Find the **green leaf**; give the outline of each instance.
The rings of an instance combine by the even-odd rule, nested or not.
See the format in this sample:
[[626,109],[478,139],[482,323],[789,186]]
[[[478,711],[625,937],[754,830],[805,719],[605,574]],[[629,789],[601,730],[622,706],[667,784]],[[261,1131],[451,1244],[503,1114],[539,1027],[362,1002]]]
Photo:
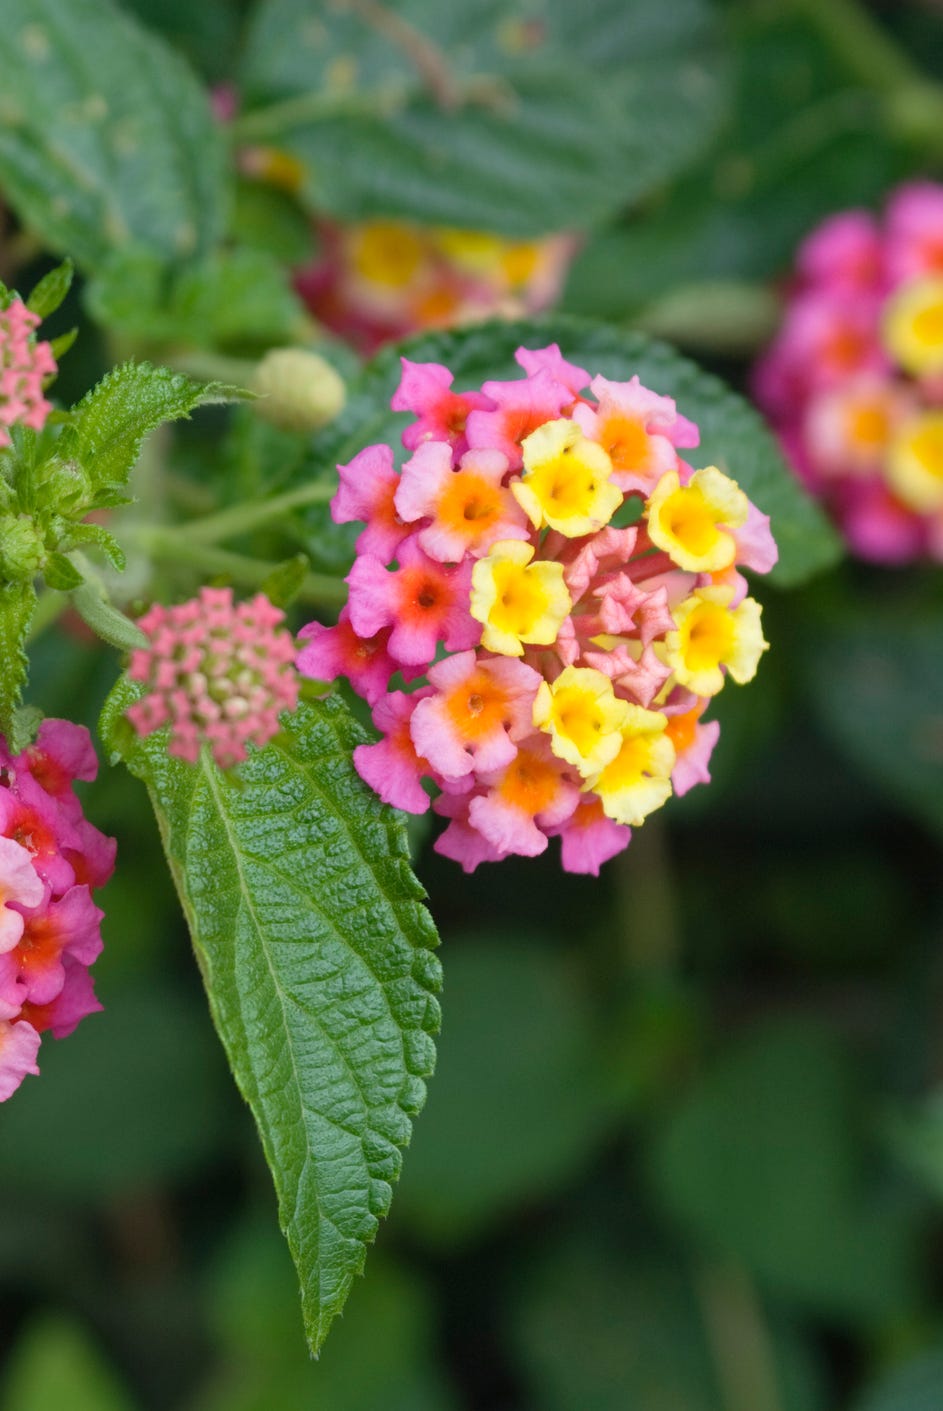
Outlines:
[[196,254],[216,244],[223,230],[226,204],[225,146],[221,130],[213,121],[207,97],[187,65],[162,42],[108,0],[4,0],[4,42],[0,51],[0,181],[6,199],[51,248],[70,252],[82,266],[95,267],[111,249],[133,241],[145,245],[169,261]]
[[572,958],[548,952],[544,938],[499,933],[489,938],[455,937],[448,973],[448,1024],[440,1041],[436,1080],[422,1126],[416,1136],[398,1200],[398,1216],[428,1240],[440,1246],[465,1242],[527,1200],[547,1199],[584,1166],[613,1122],[614,1107],[610,1072],[586,986]]
[[22,746],[17,720],[16,708],[21,698],[28,671],[28,662],[25,645],[36,602],[36,592],[32,582],[17,582],[0,585],[0,683],[0,733],[4,736],[11,751],[17,753]]
[[[443,363],[454,372],[456,391],[478,386],[485,380],[523,375],[512,355],[518,345],[537,347],[556,341],[568,359],[616,381],[638,374],[645,387],[676,399],[680,412],[700,425],[701,445],[693,457],[695,465],[715,464],[733,476],[762,511],[770,515],[781,558],[769,577],[783,587],[795,586],[834,562],[840,553],[839,541],[818,507],[802,489],[784,461],[775,440],[754,408],[720,381],[665,345],[638,334],[582,320],[554,316],[520,323],[489,323],[462,330],[424,335],[383,351],[348,388],[348,404],[339,419],[315,442],[305,475],[350,459],[364,444],[384,440],[397,447],[407,418],[389,412],[389,400],[400,376],[399,357]],[[312,556],[318,558],[319,539],[311,543]],[[318,517],[311,513],[307,521],[317,528]]]
[[565,0],[549,0],[533,15],[512,12],[502,0],[469,0],[461,6],[407,0],[382,14],[352,7],[326,11],[313,23],[308,0],[263,0],[249,34],[242,83],[250,105],[283,100],[237,120],[237,133],[252,141],[275,142],[301,159],[307,172],[306,196],[313,205],[346,217],[397,216],[461,227],[486,227],[524,238],[593,225],[660,184],[695,155],[708,139],[719,117],[724,65],[710,8],[701,0],[678,0],[669,10],[642,0],[589,0],[577,10]]
[[527,1404],[549,1411],[733,1411],[825,1411],[828,1401],[812,1356],[788,1324],[770,1319],[747,1279],[713,1265],[694,1270],[684,1268],[675,1250],[659,1253],[625,1246],[616,1230],[580,1226],[550,1244],[527,1269],[507,1323],[532,1398]]
[[915,1358],[887,1375],[878,1385],[855,1404],[854,1411],[938,1411],[943,1383],[943,1347]]
[[815,1310],[854,1320],[878,1319],[905,1310],[913,1294],[911,1212],[882,1198],[865,1181],[866,1153],[861,1134],[854,1131],[855,1077],[852,1059],[833,1037],[815,1025],[780,1020],[746,1036],[726,1051],[669,1117],[654,1154],[653,1171],[658,1198],[677,1223],[710,1251],[740,1260],[769,1286]]
[[[231,1130],[226,1070],[199,1003],[186,990],[155,977],[108,985],[106,976],[96,983],[105,1009],[81,1024],[66,1046],[44,1039],[41,1055],[42,1081],[26,1081],[4,1113],[4,1141],[0,1147],[0,1183],[15,1199],[38,1195],[47,1200],[96,1207],[157,1183],[174,1181],[204,1169],[218,1156]],[[103,899],[106,947],[127,942],[111,928],[108,892]],[[173,1120],[155,1121],[154,1113],[173,1111]],[[97,1097],[92,1105],[85,1098],[92,1091]]]
[[455,1405],[436,1366],[435,1315],[432,1292],[411,1272],[379,1259],[372,1261],[369,1276],[358,1283],[322,1357],[313,1363],[298,1336],[297,1286],[288,1254],[273,1225],[258,1213],[238,1227],[215,1262],[210,1290],[212,1323],[226,1359],[188,1407],[188,1411],[295,1411],[433,1411],[450,1411]]
[[54,552],[48,555],[43,574],[46,584],[51,588],[65,592],[71,591],[80,586],[84,581],[83,576],[73,563],[62,553]]
[[858,594],[823,621],[816,622],[805,664],[806,686],[821,723],[842,753],[892,798],[943,835],[943,633],[937,596],[924,602],[902,594],[894,601],[881,583],[879,594]]
[[[424,1099],[440,1012],[433,994],[440,980],[434,926],[420,902],[422,891],[409,869],[402,823],[357,778],[349,756],[363,736],[338,699],[299,708],[276,741],[224,776],[205,755],[195,767],[170,759],[160,735],[132,747],[126,762],[147,783],[208,990],[211,1009],[239,1086],[254,1112],[278,1194],[280,1218],[301,1279],[303,1312],[310,1345],[316,1352],[344,1302],[388,1205],[411,1124]],[[122,681],[106,705],[102,734],[110,739],[135,691]]]
[[13,1349],[0,1398],[0,1411],[48,1411],[54,1407],[68,1407],[70,1411],[131,1411],[135,1404],[121,1384],[116,1372],[107,1364],[84,1328],[73,1320],[59,1315],[46,1314],[31,1321]]
[[137,246],[119,250],[101,265],[85,290],[86,306],[97,321],[128,336],[157,344],[191,344],[196,347],[263,345],[295,339],[303,330],[304,312],[283,265],[265,251],[241,248],[217,252],[172,271],[154,252]]
[[72,456],[80,462],[94,491],[111,489],[125,484],[136,461],[145,435],[161,424],[184,417],[199,406],[238,400],[244,395],[239,389],[218,383],[199,383],[179,373],[143,362],[128,362],[110,371],[75,407],[71,426],[66,428],[59,443],[62,456]]
[[33,289],[27,299],[27,307],[41,319],[45,319],[59,308],[68,293],[73,279],[74,268],[71,259],[67,259],[45,275]]

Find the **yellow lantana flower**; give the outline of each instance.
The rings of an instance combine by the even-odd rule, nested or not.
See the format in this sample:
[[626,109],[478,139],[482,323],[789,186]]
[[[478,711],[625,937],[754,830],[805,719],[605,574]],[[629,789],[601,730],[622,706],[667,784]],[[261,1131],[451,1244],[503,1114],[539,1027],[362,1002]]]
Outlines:
[[666,552],[679,567],[689,572],[717,572],[729,567],[735,561],[737,545],[729,530],[746,524],[750,501],[736,482],[712,466],[695,472],[687,485],[681,486],[677,471],[669,471],[662,476],[647,503],[648,531],[653,543]]
[[884,341],[889,352],[905,371],[917,376],[943,372],[943,277],[933,276],[916,279],[902,286],[889,300],[884,313]]
[[891,488],[903,503],[918,513],[931,513],[943,507],[943,411],[927,412],[909,424],[891,445],[887,462],[887,477]]
[[768,647],[761,630],[761,605],[747,597],[733,610],[729,606],[734,591],[729,586],[699,588],[672,611],[678,630],[667,633],[665,639],[665,659],[672,669],[677,682],[699,695],[714,696],[724,686],[724,667],[739,685],[753,679],[761,655]]
[[572,603],[564,581],[563,565],[555,562],[532,562],[534,546],[518,540],[501,540],[473,566],[470,611],[473,618],[483,624],[482,645],[489,651],[506,656],[522,656],[525,644],[550,645],[555,641],[561,625],[571,609]]
[[649,814],[663,805],[673,792],[670,777],[676,756],[674,747],[667,734],[667,719],[664,714],[626,703],[626,718],[620,730],[618,752],[597,776],[589,779],[586,787],[597,794],[608,817],[621,824],[638,827]]
[[537,530],[547,526],[569,537],[578,537],[598,531],[608,523],[623,501],[622,492],[611,483],[612,461],[603,447],[585,437],[577,423],[566,419],[559,419],[543,424],[522,441],[523,477],[510,483],[511,490]]
[[576,767],[584,777],[598,772],[616,756],[621,744],[620,730],[627,718],[629,704],[615,697],[610,679],[596,669],[567,666],[552,684],[541,682],[533,707],[533,724],[550,735],[552,753]]

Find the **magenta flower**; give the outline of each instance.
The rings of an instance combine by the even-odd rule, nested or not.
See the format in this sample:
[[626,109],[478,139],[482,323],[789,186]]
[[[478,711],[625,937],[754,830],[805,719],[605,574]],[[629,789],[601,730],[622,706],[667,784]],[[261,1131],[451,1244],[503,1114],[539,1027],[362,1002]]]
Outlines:
[[[730,478],[712,466],[696,471],[678,456],[699,443],[698,429],[666,398],[639,384],[592,378],[553,346],[516,353],[524,375],[516,381],[485,383],[480,392],[453,394],[449,369],[406,362],[393,404],[418,416],[402,435],[409,455],[398,471],[390,447],[370,447],[344,468],[336,502],[345,518],[352,507],[351,467],[373,475],[374,485],[357,483],[355,500],[368,524],[381,494],[409,529],[390,563],[361,544],[348,580],[350,599],[335,628],[313,623],[302,630],[298,669],[321,680],[343,674],[371,706],[379,742],[357,746],[353,761],[362,778],[388,803],[420,814],[432,810],[449,822],[434,847],[468,871],[511,854],[537,856],[558,836],[565,869],[590,874],[628,845],[632,829],[670,796],[709,779],[708,761],[720,727],[699,718],[725,679],[748,680],[766,646],[741,568],[767,572],[777,558],[768,520]],[[611,519],[626,501],[632,527],[616,528]],[[461,431],[444,414],[459,396]],[[412,692],[398,689],[398,678],[423,682]]]
[[222,769],[246,759],[248,743],[261,748],[279,731],[279,712],[296,708],[299,686],[292,664],[296,652],[289,633],[279,627],[285,616],[263,594],[234,606],[231,589],[203,588],[197,598],[170,609],[155,604],[137,623],[150,639],[149,646],[133,651],[128,675],[148,688],[143,698],[128,708],[128,716],[140,736],[169,725],[168,751],[192,764],[205,744]]
[[93,780],[97,765],[87,730],[65,721],[49,720],[42,723],[35,745],[12,757],[0,737],[0,1102],[15,1092],[25,1075],[39,1072],[36,1060],[42,1033],[50,1029],[56,1038],[67,1036],[87,1014],[100,1009],[88,970],[101,951],[101,911],[92,901],[92,890],[108,881],[114,866],[115,844],[87,822],[72,787],[74,779]]
[[771,419],[796,474],[826,506],[855,554],[877,562],[899,563],[922,557],[943,562],[943,186],[928,181],[905,184],[890,194],[882,218],[860,210],[834,214],[807,238],[797,254],[797,278],[780,331],[754,371],[757,400]]

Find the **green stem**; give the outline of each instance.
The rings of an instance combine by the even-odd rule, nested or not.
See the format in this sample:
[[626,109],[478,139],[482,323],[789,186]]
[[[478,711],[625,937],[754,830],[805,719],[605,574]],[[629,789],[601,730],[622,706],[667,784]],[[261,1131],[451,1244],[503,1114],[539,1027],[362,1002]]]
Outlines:
[[713,1265],[702,1268],[695,1277],[695,1284],[719,1385],[724,1411],[784,1411],[779,1389],[774,1353],[767,1322],[753,1283],[745,1270],[736,1266]]
[[325,482],[313,482],[272,498],[233,506],[189,522],[179,530],[193,543],[208,544],[233,537],[238,534],[252,530],[267,522],[281,517],[293,509],[308,505],[327,502],[333,497],[336,487]]
[[313,91],[254,110],[234,119],[230,127],[231,135],[237,144],[270,140],[279,137],[292,130],[320,120],[354,116],[380,117],[388,110],[402,105],[406,95],[405,89],[380,89],[330,94],[323,90]]
[[86,623],[101,639],[122,652],[128,652],[147,645],[147,638],[137,625],[111,603],[101,579],[84,556],[74,551],[69,557],[85,578],[84,583],[70,594],[73,606]]
[[[279,563],[263,561],[193,541],[182,532],[172,529],[136,527],[125,535],[152,558],[161,562],[182,564],[196,569],[203,573],[225,575],[242,584],[259,587],[280,567]],[[308,573],[301,584],[298,597],[329,606],[341,606],[346,601],[347,589],[342,580],[326,574]]]
[[643,828],[634,829],[630,848],[616,860],[619,901],[620,927],[624,930],[622,955],[626,973],[630,979],[667,976],[676,969],[681,949],[681,941],[676,899],[676,885],[672,873],[667,834],[661,819],[649,818]]

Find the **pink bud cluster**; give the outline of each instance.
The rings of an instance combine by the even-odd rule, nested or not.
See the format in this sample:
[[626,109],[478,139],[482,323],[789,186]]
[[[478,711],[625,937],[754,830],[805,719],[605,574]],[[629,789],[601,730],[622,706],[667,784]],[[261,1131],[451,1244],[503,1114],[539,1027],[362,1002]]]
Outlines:
[[278,712],[296,708],[300,686],[293,666],[294,648],[290,633],[280,628],[285,614],[260,593],[250,601],[234,605],[231,588],[203,588],[197,598],[169,609],[155,604],[137,623],[149,639],[149,645],[132,652],[128,676],[146,685],[147,693],[126,712],[138,733],[144,736],[169,724],[169,753],[193,764],[206,743],[219,767],[226,768],[247,758],[247,744],[263,747],[279,730]]
[[86,729],[65,721],[48,719],[42,722],[35,745],[12,757],[0,736],[0,1102],[11,1096],[27,1073],[36,1074],[41,1034],[50,1030],[56,1039],[69,1035],[84,1016],[100,1009],[88,970],[102,949],[100,926],[103,914],[92,900],[92,891],[109,880],[114,867],[115,843],[88,823],[72,787],[74,779],[91,781],[97,773],[97,760]]
[[702,713],[728,677],[748,681],[766,644],[740,566],[768,572],[778,557],[767,521],[734,482],[714,467],[695,471],[678,453],[700,441],[696,426],[678,413],[674,401],[631,381],[613,382],[568,363],[555,345],[515,354],[524,375],[457,394],[447,367],[404,360],[392,409],[414,414],[402,437],[408,456],[399,470],[390,445],[371,445],[339,468],[340,486],[331,506],[335,523],[362,522],[346,605],[335,627],[314,622],[302,629],[298,668],[323,682],[343,675],[371,707],[380,741],[355,748],[354,766],[385,802],[414,813],[434,811],[450,821],[434,847],[471,872],[480,862],[541,853],[560,836],[564,869],[592,874],[629,843],[631,830],[671,795],[705,782],[720,724],[702,722]]
[[0,448],[10,444],[9,432],[5,428],[15,424],[22,424],[37,430],[41,429],[52,406],[43,396],[43,380],[56,372],[56,363],[49,343],[35,340],[34,331],[41,321],[20,299],[14,298],[8,306],[0,311]]
[[391,219],[343,225],[326,221],[318,222],[318,256],[296,272],[295,285],[311,311],[321,322],[362,351],[371,352],[385,342],[425,329],[446,327],[491,316],[517,317],[545,309],[556,299],[577,243],[572,235],[559,234],[532,241],[515,241],[486,232],[420,226]]
[[801,245],[781,330],[755,370],[755,396],[777,429],[791,463],[805,484],[827,506],[854,553],[875,562],[898,563],[925,556],[943,562],[943,185],[917,181],[895,189],[880,218],[864,210],[845,211],[828,218]]

